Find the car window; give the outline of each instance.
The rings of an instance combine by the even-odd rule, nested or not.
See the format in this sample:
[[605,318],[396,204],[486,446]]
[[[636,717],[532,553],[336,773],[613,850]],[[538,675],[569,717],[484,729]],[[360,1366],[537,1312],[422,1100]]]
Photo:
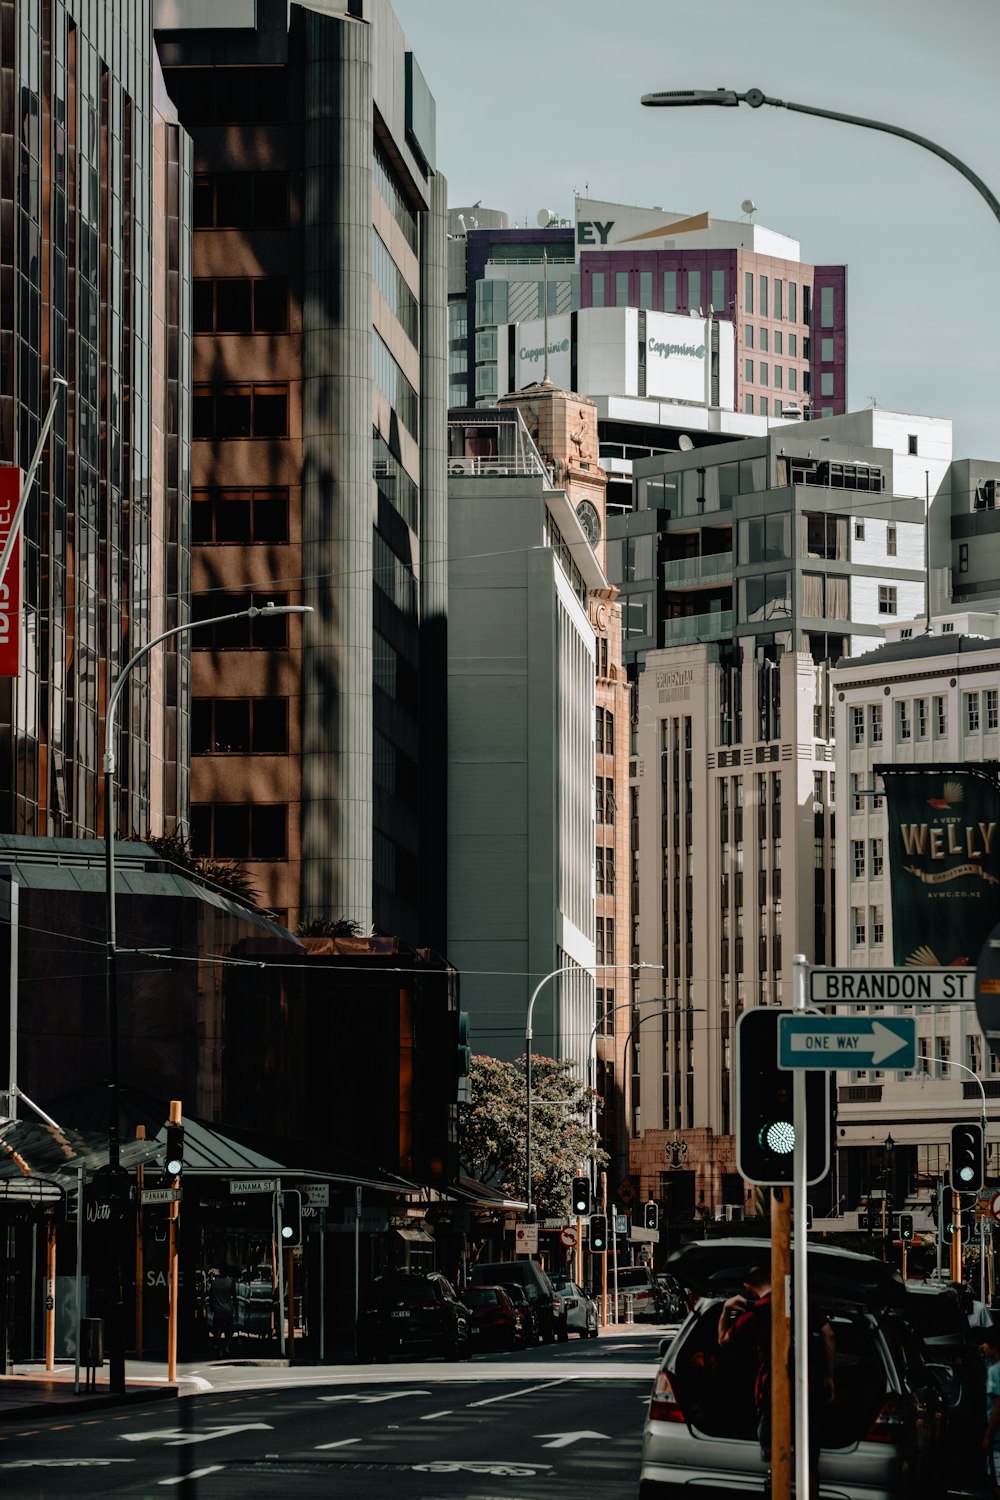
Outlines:
[[955,1297],[945,1294],[941,1295],[913,1293],[909,1295],[901,1313],[909,1325],[915,1328],[922,1337],[964,1337],[967,1330],[967,1323]]
[[618,1269],[618,1288],[628,1288],[649,1287],[653,1281],[652,1275],[647,1269],[639,1267],[627,1267]]
[[417,1279],[385,1281],[372,1284],[364,1294],[364,1307],[378,1307],[389,1301],[399,1302],[411,1305],[436,1299],[439,1295],[437,1287],[431,1281]]
[[471,1287],[466,1290],[464,1300],[469,1307],[477,1307],[493,1305],[499,1301],[496,1289],[490,1288]]

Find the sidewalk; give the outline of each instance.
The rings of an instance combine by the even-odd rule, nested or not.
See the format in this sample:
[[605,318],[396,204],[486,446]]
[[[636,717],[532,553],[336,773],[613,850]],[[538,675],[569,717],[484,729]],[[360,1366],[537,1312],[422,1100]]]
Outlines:
[[126,1392],[113,1394],[110,1389],[107,1366],[98,1371],[95,1389],[86,1390],[85,1372],[81,1370],[79,1394],[74,1391],[75,1373],[73,1364],[57,1363],[54,1372],[47,1372],[42,1364],[37,1363],[15,1365],[13,1374],[0,1376],[0,1425],[50,1413],[55,1409],[72,1413],[171,1398],[180,1394],[183,1380],[168,1384],[165,1375],[157,1378],[152,1367],[126,1368]]

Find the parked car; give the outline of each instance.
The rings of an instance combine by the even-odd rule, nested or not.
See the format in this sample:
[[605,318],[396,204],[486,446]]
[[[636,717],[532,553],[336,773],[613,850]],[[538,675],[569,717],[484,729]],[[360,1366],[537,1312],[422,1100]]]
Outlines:
[[568,1337],[565,1314],[561,1299],[548,1276],[537,1262],[529,1258],[521,1258],[514,1261],[479,1263],[470,1269],[468,1280],[471,1285],[491,1285],[520,1284],[537,1315],[539,1335],[543,1342],[566,1341]]
[[506,1283],[504,1288],[515,1310],[520,1316],[520,1347],[536,1346],[540,1338],[538,1317],[533,1303],[528,1301],[523,1285],[516,1283]]
[[[657,1278],[648,1266],[620,1266],[617,1271],[618,1307],[615,1321],[627,1322],[631,1310],[631,1321],[644,1321],[659,1322],[666,1320],[667,1305]],[[613,1289],[613,1280],[609,1270],[608,1284],[610,1293]]]
[[465,1359],[472,1351],[471,1313],[444,1276],[437,1273],[413,1273],[399,1271],[375,1278],[362,1293],[356,1332],[357,1357],[360,1362],[384,1359],[402,1351],[419,1350],[440,1354],[448,1359]]
[[[825,1411],[821,1429],[820,1484],[840,1500],[923,1500],[942,1492],[946,1407],[939,1373],[925,1359],[923,1348],[899,1312],[908,1297],[898,1272],[879,1261],[841,1249],[810,1247],[808,1256],[810,1292],[830,1320],[836,1337],[835,1400]],[[644,1424],[640,1500],[717,1492],[761,1495],[766,1492],[768,1462],[762,1458],[756,1432],[752,1374],[743,1350],[718,1345],[718,1325],[723,1299],[741,1290],[751,1266],[769,1263],[770,1241],[736,1238],[688,1244],[668,1257],[667,1270],[700,1295],[699,1302],[663,1353]]]
[[503,1286],[468,1286],[461,1296],[471,1312],[473,1339],[481,1346],[489,1345],[508,1350],[514,1349],[523,1339],[524,1314],[515,1308]]
[[596,1302],[579,1286],[564,1276],[553,1275],[551,1279],[562,1299],[566,1312],[567,1329],[569,1333],[578,1333],[581,1338],[597,1338],[599,1329],[599,1316]]
[[953,1379],[946,1391],[950,1417],[949,1424],[954,1463],[960,1477],[971,1484],[981,1474],[982,1462],[980,1447],[984,1413],[987,1409],[985,1382],[986,1369],[977,1335],[982,1331],[970,1327],[962,1298],[953,1286],[936,1282],[908,1282],[906,1286],[907,1298],[901,1314],[922,1339],[931,1361],[949,1366]]

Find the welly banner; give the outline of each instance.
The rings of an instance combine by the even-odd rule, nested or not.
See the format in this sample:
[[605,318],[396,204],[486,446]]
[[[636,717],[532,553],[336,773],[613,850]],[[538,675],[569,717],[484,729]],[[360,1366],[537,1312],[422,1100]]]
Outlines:
[[[14,541],[4,578],[0,582],[0,677],[17,677],[19,673],[21,598],[21,540],[19,531]],[[0,553],[6,543],[21,494],[23,474],[20,468],[11,466],[0,466]]]
[[894,962],[896,966],[975,966],[981,946],[1000,918],[1000,785],[992,768],[965,765],[920,770],[899,766],[875,766],[874,771],[884,781],[887,811],[889,876],[891,889]]

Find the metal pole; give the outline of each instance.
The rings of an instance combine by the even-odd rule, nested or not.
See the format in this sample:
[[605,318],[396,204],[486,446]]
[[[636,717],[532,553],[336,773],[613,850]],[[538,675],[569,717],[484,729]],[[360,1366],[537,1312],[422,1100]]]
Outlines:
[[278,1280],[278,1328],[279,1356],[284,1357],[286,1352],[285,1329],[285,1296],[284,1251],[282,1232],[280,1180],[279,1186],[274,1195],[273,1214]]
[[[168,1268],[169,1290],[168,1319],[168,1362],[167,1379],[172,1382],[177,1378],[177,1345],[179,1302],[179,1248],[178,1237],[180,1204],[176,1201],[169,1203],[168,1235]],[[182,1124],[182,1106],[180,1100],[171,1100],[169,1107],[169,1124],[174,1125]],[[174,1177],[171,1184],[175,1189],[179,1184],[179,1179]]]
[[[804,1499],[809,1493],[808,1324],[807,1216],[806,1072],[802,1067],[793,1071],[793,1110],[794,1132],[793,1173],[793,1219],[794,1370],[795,1472],[796,1495]],[[799,953],[793,960],[793,1009],[799,1013],[806,1010],[806,981],[807,959]]]
[[320,1210],[319,1261],[319,1313],[320,1317],[319,1338],[319,1358],[321,1363],[325,1362],[325,1287],[326,1221],[327,1211],[324,1207]]
[[59,375],[52,375],[51,380],[55,387],[39,435],[35,448],[22,482],[20,499],[12,517],[7,537],[0,553],[0,585],[3,582],[27,504],[35,474],[41,460],[45,442],[52,424],[61,391],[67,388],[67,381]]
[[[144,1183],[144,1166],[140,1163],[136,1169],[136,1234],[135,1253],[136,1263],[135,1286],[135,1343],[136,1357],[141,1359],[143,1354],[144,1331],[143,1327],[144,1273],[144,1223],[142,1205],[142,1194]],[[136,1128],[136,1140],[146,1140],[146,1127],[140,1123]]]
[[944,1179],[940,1178],[937,1187],[938,1208],[937,1225],[936,1266],[938,1282],[942,1279],[943,1260],[944,1214]]
[[360,1289],[360,1227],[362,1196],[362,1190],[360,1186],[356,1186],[355,1193],[355,1223],[354,1246],[355,1273],[354,1282],[354,1315],[356,1328],[359,1311]]
[[9,1074],[7,1112],[10,1119],[18,1119],[18,1093],[17,1088],[19,1020],[18,1009],[18,947],[19,925],[19,883],[13,879],[9,883],[9,976],[8,983],[9,1005]]
[[[601,1327],[607,1327],[607,1256],[605,1252],[600,1256],[601,1278]],[[607,1179],[606,1172],[602,1171],[600,1175],[601,1210],[606,1220],[607,1212]]]
[[74,1393],[79,1395],[80,1377],[82,1324],[82,1268],[83,1246],[84,1196],[85,1166],[80,1162],[77,1171],[77,1222],[76,1245],[75,1297],[76,1307]]
[[788,1290],[790,1278],[791,1243],[791,1207],[787,1188],[771,1188],[771,1199],[771,1500],[790,1500],[792,1483],[791,1422],[791,1393],[789,1372],[790,1330]]
[[55,1331],[56,1263],[56,1226],[54,1216],[50,1216],[46,1223],[46,1292],[45,1315],[45,1366],[47,1373],[55,1370]]
[[924,520],[925,562],[926,620],[925,633],[929,635],[932,631],[931,596],[931,562],[930,557],[929,498],[929,471],[925,470],[925,516]]

